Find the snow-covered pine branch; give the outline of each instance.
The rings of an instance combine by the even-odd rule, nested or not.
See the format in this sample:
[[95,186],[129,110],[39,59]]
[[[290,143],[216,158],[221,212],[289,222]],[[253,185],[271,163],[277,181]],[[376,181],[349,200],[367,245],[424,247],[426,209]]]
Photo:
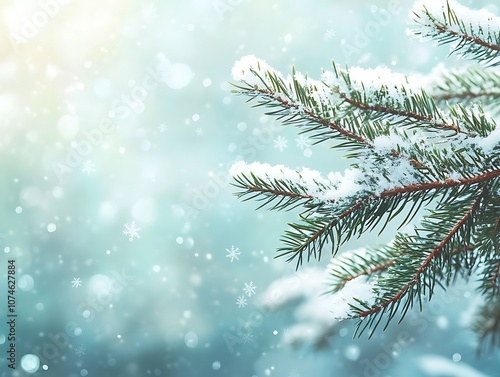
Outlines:
[[[381,69],[376,71],[353,69],[354,75],[349,71],[340,71],[334,67],[336,72],[324,72],[320,98],[323,104],[330,103],[332,108],[323,110],[331,114],[337,114],[334,121],[329,121],[328,131],[350,141],[354,136],[363,142],[357,144],[358,151],[350,156],[359,160],[343,173],[330,172],[325,179],[317,172],[307,169],[296,172],[282,166],[272,167],[255,163],[249,166],[241,161],[231,169],[231,174],[236,177],[236,186],[243,190],[237,196],[262,199],[264,206],[274,201],[273,209],[288,209],[293,205],[304,205],[307,213],[301,217],[302,223],[292,224],[292,229],[284,235],[285,247],[279,250],[281,255],[287,255],[289,260],[297,259],[297,266],[303,262],[302,253],[307,252],[307,259],[320,257],[322,248],[317,246],[330,242],[334,251],[353,235],[372,229],[385,216],[387,221],[402,210],[407,202],[421,202],[415,208],[433,198],[427,192],[451,187],[450,180],[462,185],[483,179],[475,161],[480,160],[487,166],[490,162],[489,151],[481,148],[480,143],[484,140],[479,135],[488,135],[497,125],[480,107],[466,109],[459,104],[449,108],[446,116],[422,90],[407,86],[410,80],[405,76]],[[307,123],[312,118],[322,118],[306,106],[311,105],[301,97],[301,85],[294,77],[303,76],[297,73],[287,78],[263,61],[247,56],[235,64],[235,78],[240,78],[247,87],[240,87],[239,93],[252,97],[264,96],[267,102],[271,97],[274,102],[264,104],[273,108],[277,105],[281,108],[268,114],[282,116],[288,105],[298,107],[297,100],[303,105],[303,112],[292,115],[294,123],[300,127],[299,119]],[[403,125],[414,127],[416,121],[422,130],[404,130]],[[438,130],[446,133],[445,138],[433,135]],[[339,133],[331,124],[345,131]],[[327,87],[331,100],[325,96]],[[440,120],[429,118],[438,115]],[[346,146],[342,143],[336,146],[341,148]],[[442,123],[446,117],[450,123]],[[387,119],[379,122],[381,116]]]
[[[447,101],[452,104],[459,103],[470,105],[477,101],[485,101],[486,105],[491,104],[492,100],[500,98],[500,72],[477,65],[472,65],[459,69],[454,69],[448,70],[443,67],[439,67],[431,76],[431,82],[430,87],[432,96],[437,102],[442,104]],[[496,111],[495,107],[491,105],[491,110]]]
[[500,18],[485,9],[473,10],[462,5],[453,0],[421,0],[414,3],[413,12],[415,21],[420,26],[410,31],[414,36],[434,40],[441,44],[451,43],[451,54],[458,53],[464,57],[487,63],[492,66],[500,65]]
[[[324,174],[305,168],[297,172],[282,165],[238,162],[231,169],[240,198],[261,200],[262,204],[276,210],[303,208],[298,221],[290,224],[282,239],[283,245],[277,253],[300,266],[304,260],[320,259],[326,249],[334,258],[327,269],[331,279],[329,290],[335,298],[336,316],[359,319],[357,334],[374,331],[384,318],[386,327],[399,313],[401,319],[415,304],[420,307],[431,298],[436,287],[452,284],[458,277],[468,278],[474,271],[478,272],[481,293],[500,310],[498,291],[500,284],[500,129],[494,119],[499,109],[497,101],[500,72],[495,66],[500,29],[499,19],[485,11],[470,11],[453,1],[418,1],[413,8],[413,15],[421,26],[413,33],[442,42],[457,42],[454,50],[485,63],[489,66],[468,66],[462,71],[441,70],[425,80],[393,72],[386,68],[364,69],[357,67],[339,69],[334,62],[332,71],[323,70],[319,81],[293,70],[286,76],[263,61],[252,56],[243,57],[234,66],[235,93],[246,96],[287,125],[297,126],[300,133],[309,133],[316,142],[333,141],[333,148],[347,150],[352,165],[342,173],[332,171]],[[409,224],[423,206],[427,211],[412,232],[397,232],[390,245],[335,256],[340,246],[351,238],[376,229],[382,232],[388,223],[397,219],[400,227]],[[495,323],[477,332],[491,335],[500,328]]]

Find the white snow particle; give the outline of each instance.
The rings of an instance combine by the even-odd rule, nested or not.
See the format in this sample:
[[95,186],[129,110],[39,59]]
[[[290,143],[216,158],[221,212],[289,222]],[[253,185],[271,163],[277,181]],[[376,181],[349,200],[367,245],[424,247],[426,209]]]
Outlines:
[[288,142],[285,137],[281,136],[278,136],[274,141],[274,147],[280,151],[280,152],[284,152],[282,151],[289,146],[287,144]]
[[256,287],[253,283],[252,281],[248,284],[249,283],[244,283],[244,288],[242,289],[247,296],[250,297],[255,294]]
[[75,354],[80,357],[80,356],[85,355],[85,349],[82,344],[81,346],[77,347],[75,350]]
[[242,295],[243,296],[239,296],[236,302],[236,304],[237,304],[239,308],[245,307],[247,304],[247,299]]
[[129,224],[124,224],[125,229],[123,230],[123,234],[129,236],[129,241],[132,242],[136,237],[137,239],[141,238],[140,234],[138,232],[142,229],[137,227],[134,221],[133,221]]
[[239,260],[238,256],[242,253],[240,251],[239,253],[239,248],[234,248],[234,246],[230,246],[232,247],[229,249],[226,248],[227,253],[226,257],[231,259],[231,264],[235,259],[238,260]]
[[244,344],[248,343],[249,342],[253,342],[253,337],[255,336],[249,332],[244,334],[243,333],[242,339]]
[[299,135],[299,137],[295,139],[297,147],[301,149],[302,150],[310,146],[310,142],[309,138],[304,135]]
[[83,165],[82,172],[87,173],[85,174],[89,175],[97,170],[95,170],[95,165],[91,160],[87,160],[87,161],[83,163]]

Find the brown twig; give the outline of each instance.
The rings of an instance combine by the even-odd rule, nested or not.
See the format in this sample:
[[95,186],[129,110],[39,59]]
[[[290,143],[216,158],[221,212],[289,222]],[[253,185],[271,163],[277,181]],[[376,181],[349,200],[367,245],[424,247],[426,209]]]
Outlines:
[[450,93],[446,93],[434,95],[432,96],[435,100],[440,101],[446,101],[452,99],[467,99],[465,98],[473,99],[481,97],[500,97],[500,92],[488,91],[480,91],[482,92],[478,92],[474,93],[472,92]]
[[348,97],[344,94],[341,94],[341,97],[348,103],[352,106],[362,110],[378,112],[387,114],[409,118],[413,119],[417,121],[421,121],[430,123],[436,127],[439,128],[456,132],[457,133],[462,133],[467,134],[467,132],[460,130],[457,125],[436,122],[433,118],[421,115],[410,111],[398,110],[384,106],[378,105],[371,105],[364,103],[356,101]]
[[438,23],[434,23],[434,25],[439,31],[447,33],[454,36],[457,36],[467,41],[472,42],[483,47],[496,51],[500,51],[500,46],[492,43],[487,42],[482,39],[452,30],[445,26]]

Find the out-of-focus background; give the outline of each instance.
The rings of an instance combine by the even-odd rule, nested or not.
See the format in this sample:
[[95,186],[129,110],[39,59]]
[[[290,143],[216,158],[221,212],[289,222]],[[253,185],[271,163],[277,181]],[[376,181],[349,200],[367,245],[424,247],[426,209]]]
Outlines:
[[[242,55],[253,54],[286,73],[292,66],[316,79],[334,60],[341,65],[372,67],[380,64],[405,73],[428,73],[437,63],[456,64],[446,47],[439,48],[407,38],[411,2],[394,0],[380,1],[215,0],[163,1],[70,0],[2,1],[0,28],[0,273],[1,277],[0,376],[183,376],[275,377],[330,376],[498,376],[500,357],[498,351],[477,358],[475,336],[468,330],[475,304],[474,282],[459,285],[435,297],[422,313],[413,312],[399,325],[394,324],[384,333],[378,331],[372,339],[352,339],[353,323],[332,320],[326,301],[316,296],[324,290],[323,271],[329,257],[295,271],[295,265],[274,258],[280,235],[297,214],[254,211],[256,203],[238,203],[227,170],[238,159],[283,164],[294,169],[305,166],[325,172],[345,169],[347,162],[327,145],[310,146],[310,141],[246,104],[244,98],[230,94],[231,67]],[[9,368],[10,329],[7,323],[7,276],[9,259],[16,265],[16,370]],[[391,229],[380,237],[367,236],[346,245],[346,249],[390,241]],[[464,5],[500,10],[494,1],[462,1]]]

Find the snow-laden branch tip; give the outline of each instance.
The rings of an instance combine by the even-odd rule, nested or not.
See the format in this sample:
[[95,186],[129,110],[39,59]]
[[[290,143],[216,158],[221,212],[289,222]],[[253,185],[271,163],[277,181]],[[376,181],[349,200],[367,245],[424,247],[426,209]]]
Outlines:
[[395,72],[386,67],[365,68],[354,66],[344,70],[337,70],[349,75],[349,85],[343,79],[339,79],[336,74],[330,71],[323,72],[322,79],[329,87],[338,88],[340,94],[349,96],[350,92],[354,91],[365,94],[367,102],[375,102],[380,103],[380,97],[377,102],[375,99],[381,95],[382,90],[385,97],[393,103],[402,105],[407,97],[421,91],[421,82],[417,77],[407,76],[401,73]]
[[[316,103],[325,106],[329,105],[331,100],[331,89],[321,81],[312,79],[297,71],[293,76],[289,74],[285,77],[281,72],[275,69],[263,60],[258,58],[253,55],[247,55],[236,61],[232,69],[232,77],[235,81],[245,83],[250,86],[259,90],[261,95],[265,95],[286,101],[290,111],[293,113],[305,113],[304,104],[299,100],[294,81],[307,90],[310,97],[314,99]],[[278,79],[284,86],[278,89],[272,81]],[[282,93],[283,88],[285,88],[286,93]],[[282,95],[287,98],[281,98]],[[268,90],[273,87],[272,91]]]
[[248,179],[252,175],[271,183],[275,181],[286,181],[296,187],[301,189],[304,193],[321,201],[328,202],[338,201],[349,196],[353,196],[361,190],[366,188],[361,182],[363,177],[361,170],[349,168],[345,170],[343,174],[338,172],[330,172],[326,179],[317,171],[307,168],[303,168],[300,172],[287,168],[282,165],[273,166],[269,164],[256,162],[248,164],[243,161],[234,163],[230,170],[230,174],[234,177],[245,175]]
[[425,0],[416,2],[413,8],[413,19],[419,26],[408,33],[424,40],[429,39],[437,40],[441,44],[451,43],[451,54],[457,53],[462,57],[471,57],[475,60],[485,62],[493,66],[500,65],[500,18],[492,13],[485,9],[473,10],[459,4],[454,0]]
[[375,286],[372,280],[368,280],[367,276],[362,275],[347,282],[341,290],[333,294],[331,305],[331,311],[334,318],[345,319],[354,314],[352,306],[360,307],[359,300],[372,308],[375,305],[376,295],[373,289]]
[[244,82],[250,85],[260,86],[262,83],[258,76],[257,77],[256,72],[262,79],[267,80],[267,84],[271,84],[268,78],[268,73],[275,74],[279,77],[282,77],[281,73],[277,71],[263,60],[258,58],[253,55],[247,55],[236,61],[232,69],[232,78],[237,81]]
[[[420,27],[419,29],[425,37],[428,32],[436,29],[432,26],[436,21],[442,25],[449,24],[450,30],[461,32],[460,24],[464,25],[473,35],[481,35],[485,33],[496,32],[500,31],[500,18],[486,9],[474,10],[460,4],[454,0],[419,0],[414,3],[411,11],[410,16],[415,16],[419,18]],[[449,12],[451,8],[456,16],[456,20],[450,20],[447,16]],[[429,15],[433,16],[430,19]]]
[[483,150],[485,154],[490,155],[488,154],[498,153],[498,151],[495,152],[494,149],[496,147],[498,148],[500,144],[500,127],[497,126],[489,135],[483,138],[479,138],[478,142],[477,140],[477,145]]

